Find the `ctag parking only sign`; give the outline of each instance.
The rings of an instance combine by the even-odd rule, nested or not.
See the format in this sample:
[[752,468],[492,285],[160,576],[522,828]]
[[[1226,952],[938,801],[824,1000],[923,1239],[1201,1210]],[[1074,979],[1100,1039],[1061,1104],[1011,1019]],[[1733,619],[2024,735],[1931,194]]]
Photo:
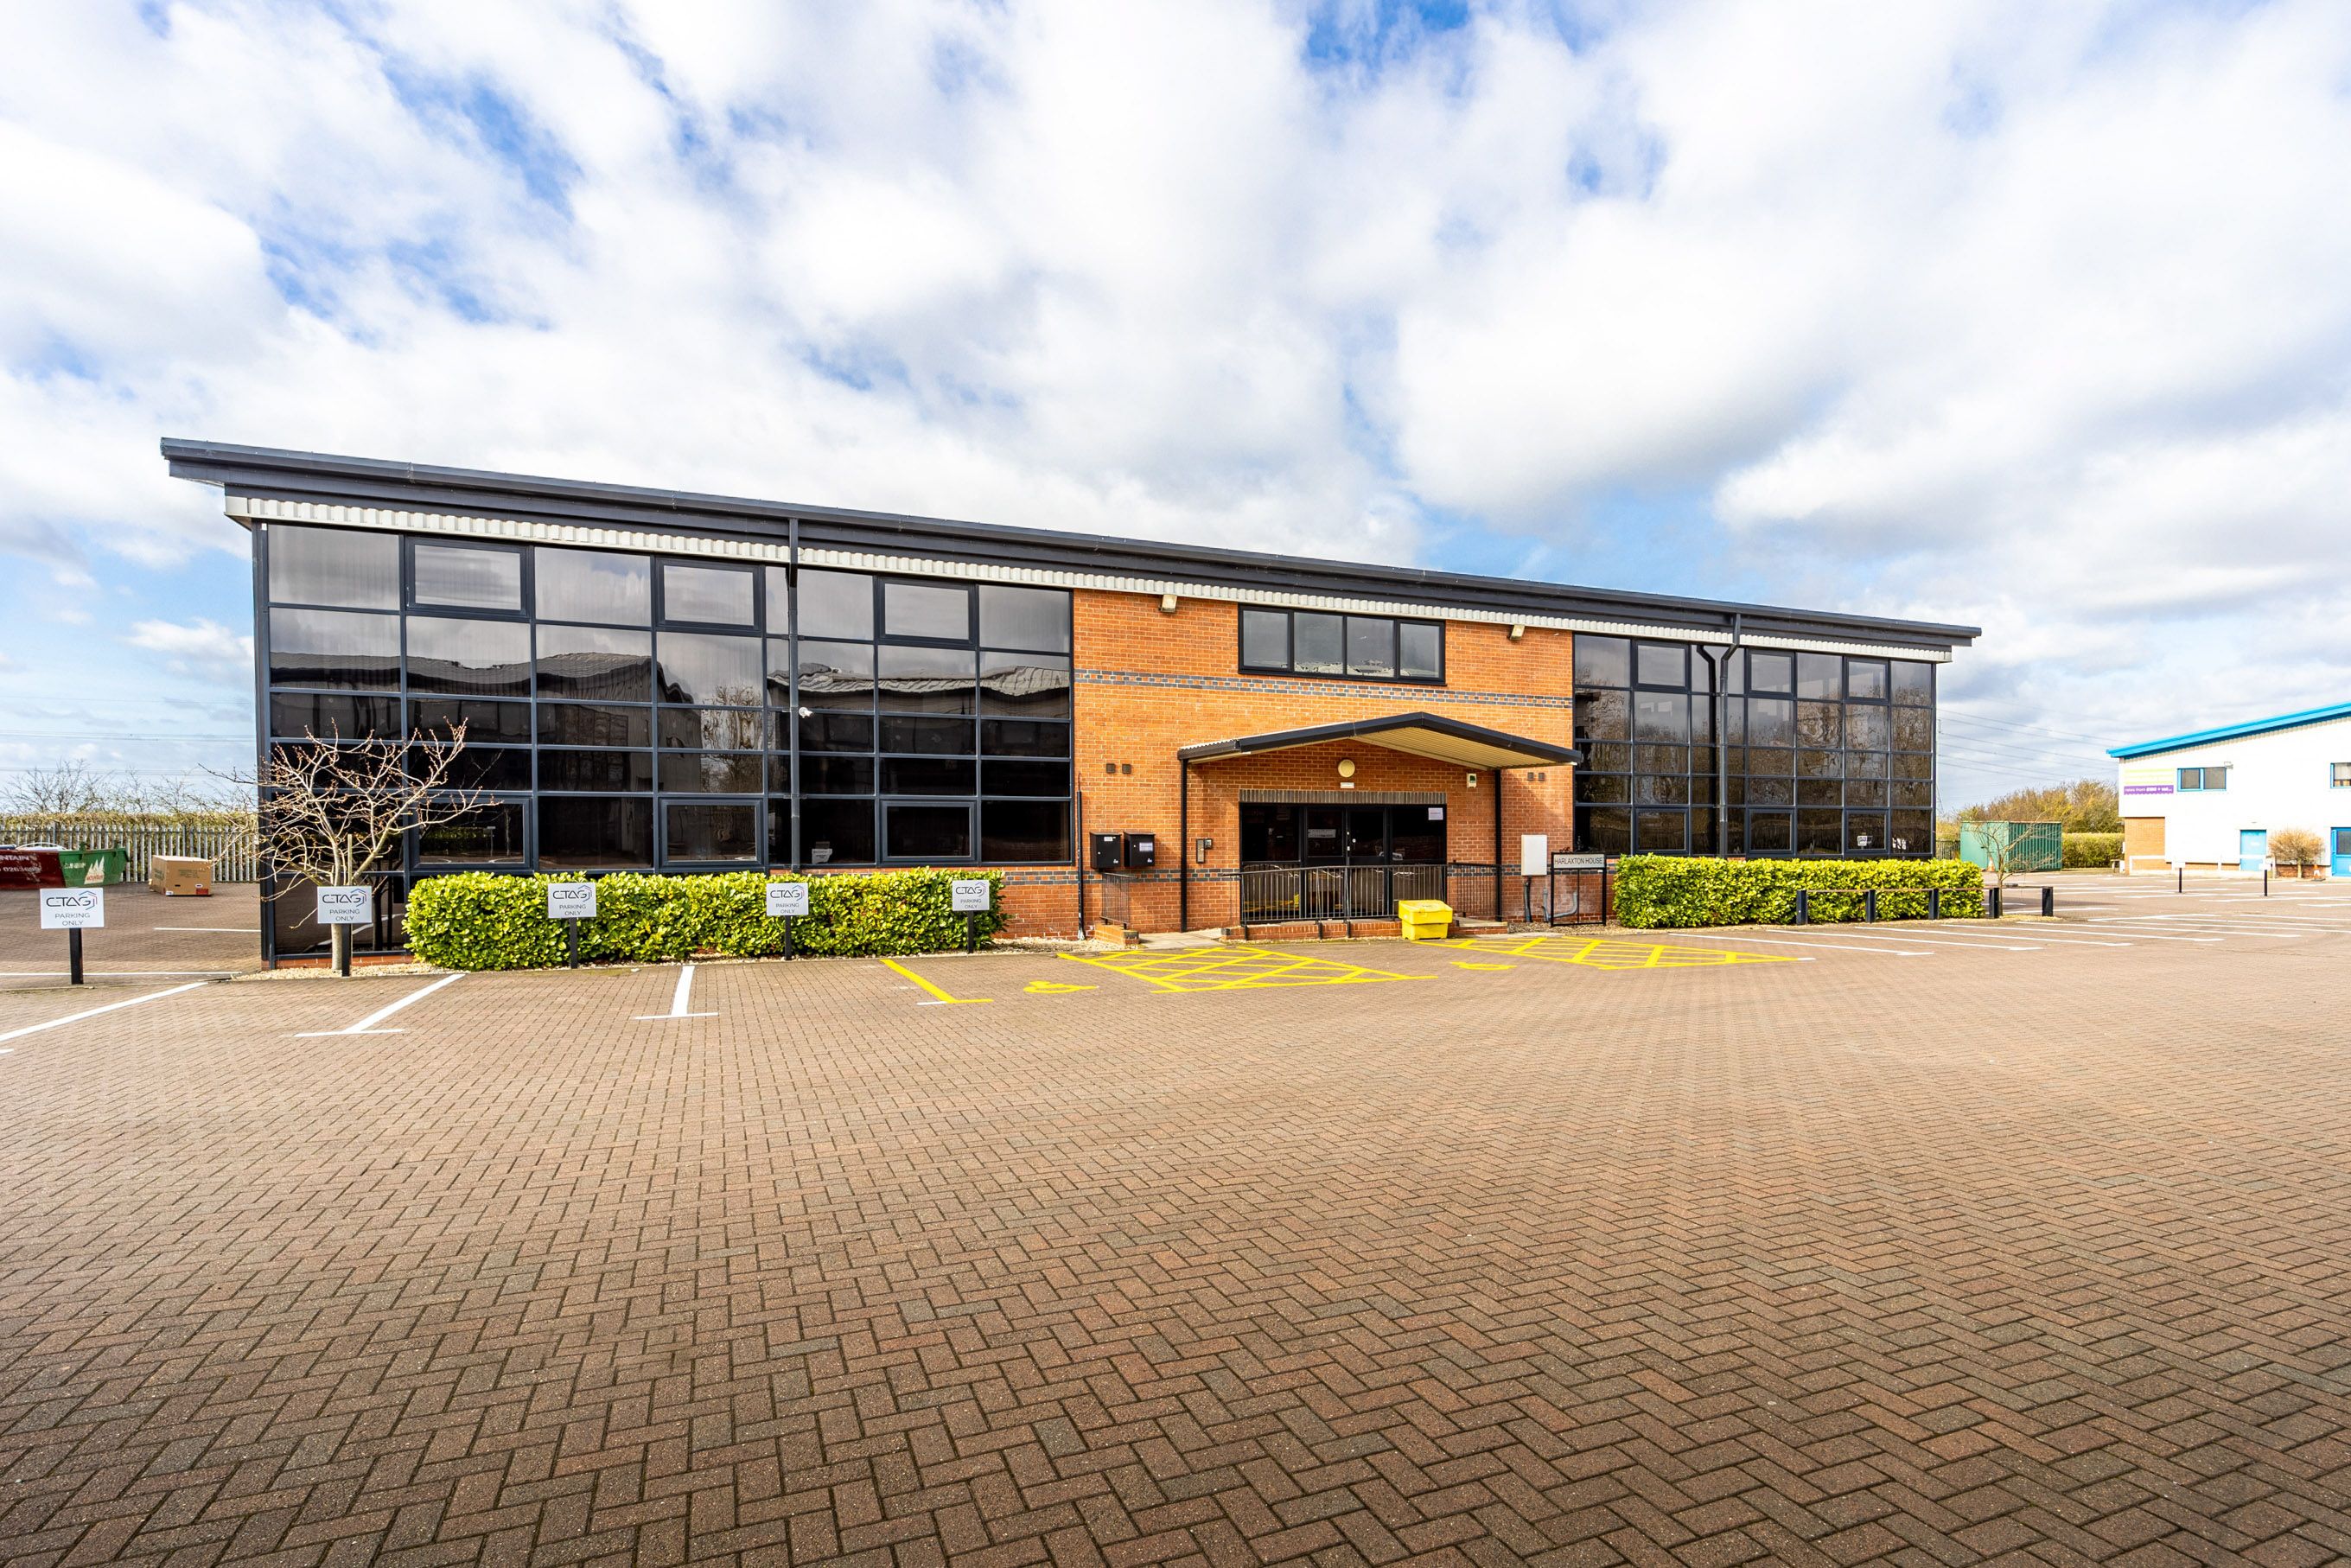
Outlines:
[[810,914],[810,895],[807,883],[770,882],[766,888],[767,914],[770,918],[804,917]]
[[597,912],[597,889],[594,882],[549,883],[546,888],[548,917],[552,920],[576,920],[595,918]]
[[104,896],[101,888],[45,888],[38,891],[40,929],[74,931],[104,927]]
[[989,883],[984,880],[956,880],[951,883],[951,913],[977,914],[988,912],[990,906]]
[[371,923],[373,916],[373,890],[366,885],[348,886],[319,886],[316,891],[316,922],[324,925],[364,925]]

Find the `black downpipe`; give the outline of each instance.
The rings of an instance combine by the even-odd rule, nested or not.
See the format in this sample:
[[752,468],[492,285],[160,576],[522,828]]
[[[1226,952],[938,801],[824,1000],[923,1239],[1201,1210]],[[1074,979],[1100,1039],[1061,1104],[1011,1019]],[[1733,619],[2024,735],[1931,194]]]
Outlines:
[[1501,790],[1502,770],[1499,767],[1493,770],[1493,862],[1494,918],[1499,922],[1506,921],[1503,883],[1503,830],[1501,813]]
[[1179,758],[1179,834],[1178,852],[1179,932],[1188,931],[1188,870],[1190,862],[1190,843],[1188,829],[1189,762]]
[[[266,571],[267,524],[256,520],[249,530],[253,544],[253,584],[255,612],[255,688],[256,695],[256,805],[257,821],[262,805],[259,788],[266,775],[270,723],[268,695],[267,664],[270,634]],[[274,969],[277,967],[274,893],[276,889],[275,868],[257,853],[256,873],[260,888],[261,948],[266,968]]]
[[[789,838],[786,856],[789,867],[796,872],[801,869],[799,830],[801,811],[802,778],[798,742],[799,712],[797,616],[799,598],[799,520],[796,515],[788,520],[788,606],[786,637],[789,664],[787,723],[789,727],[788,744],[789,793],[787,829]],[[776,859],[775,846],[768,846],[769,864]]]

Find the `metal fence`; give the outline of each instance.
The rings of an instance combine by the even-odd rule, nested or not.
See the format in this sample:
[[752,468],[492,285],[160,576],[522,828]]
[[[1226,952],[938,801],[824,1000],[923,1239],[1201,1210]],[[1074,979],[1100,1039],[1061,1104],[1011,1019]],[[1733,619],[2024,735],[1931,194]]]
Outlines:
[[144,883],[155,855],[196,857],[212,862],[215,883],[249,883],[260,880],[255,826],[146,823],[119,825],[82,824],[17,819],[0,831],[0,839],[19,843],[53,843],[74,850],[118,848],[127,852],[127,878]]
[[1396,904],[1403,900],[1444,898],[1446,868],[1440,864],[1331,866],[1244,865],[1241,872],[1241,922],[1244,925],[1302,921],[1323,922],[1397,919]]

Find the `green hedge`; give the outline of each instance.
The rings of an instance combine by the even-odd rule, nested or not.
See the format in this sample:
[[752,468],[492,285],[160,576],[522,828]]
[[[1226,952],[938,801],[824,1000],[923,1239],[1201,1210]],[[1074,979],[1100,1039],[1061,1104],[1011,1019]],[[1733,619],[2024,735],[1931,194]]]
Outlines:
[[[954,873],[928,869],[805,877],[751,872],[684,876],[614,873],[597,878],[598,915],[580,930],[582,960],[678,961],[703,953],[755,957],[781,952],[784,923],[765,915],[765,890],[771,879],[808,882],[811,914],[792,923],[795,952],[836,956],[914,954],[958,948],[965,941],[965,917],[949,910],[951,881],[983,879],[990,883],[990,910],[974,920],[977,937],[991,938],[1003,927],[1001,873]],[[411,892],[405,915],[410,951],[424,962],[469,971],[559,966],[566,958],[562,924],[546,917],[546,885],[581,877],[463,873],[421,880]]]
[[2066,832],[2063,838],[2063,866],[2066,869],[2107,869],[2123,857],[2123,835],[2119,832]]
[[[1946,916],[1980,915],[1984,910],[1980,870],[1963,862],[1912,860],[1760,860],[1741,862],[1676,856],[1634,855],[1618,862],[1614,891],[1614,916],[1625,926],[1648,928],[1788,923],[1793,916],[1798,889],[1878,889],[1880,918],[1924,916],[1927,908],[1926,889],[1940,888],[1942,912]],[[1817,893],[1809,900],[1808,918],[1815,922],[1859,921],[1865,907],[1861,894]]]

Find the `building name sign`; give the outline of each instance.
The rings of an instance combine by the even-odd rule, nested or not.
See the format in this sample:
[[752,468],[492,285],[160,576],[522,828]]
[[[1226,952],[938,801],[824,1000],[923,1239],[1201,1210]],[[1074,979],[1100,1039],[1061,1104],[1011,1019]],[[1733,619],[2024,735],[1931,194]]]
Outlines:
[[2126,796],[2169,795],[2175,793],[2176,773],[2168,764],[2126,767],[2122,770],[2122,792]]

